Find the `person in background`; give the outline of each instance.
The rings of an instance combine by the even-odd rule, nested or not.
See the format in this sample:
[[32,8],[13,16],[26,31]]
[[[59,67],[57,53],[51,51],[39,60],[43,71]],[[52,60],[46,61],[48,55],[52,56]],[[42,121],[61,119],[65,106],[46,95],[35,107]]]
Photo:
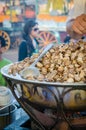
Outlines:
[[[3,41],[0,37],[0,69],[1,71],[1,68],[8,64],[13,63],[11,61],[2,57],[2,55],[6,49],[4,48],[8,45],[4,42]],[[7,86],[6,82],[4,78],[1,73],[0,71],[0,87],[1,86]]]
[[84,36],[86,36],[86,0],[74,0],[74,6],[69,13],[69,15],[67,21],[66,28],[67,26],[67,31],[71,38],[76,39],[76,40],[82,38]]
[[32,53],[37,53],[38,51],[39,46],[38,48],[39,45],[38,40],[37,42],[36,38],[38,35],[39,30],[38,25],[38,24],[35,20],[31,19],[32,20],[28,20],[25,25],[23,31],[24,31],[23,34],[23,39],[20,44],[19,46],[18,57],[18,61],[20,61],[26,58],[26,57],[30,57],[34,54]]

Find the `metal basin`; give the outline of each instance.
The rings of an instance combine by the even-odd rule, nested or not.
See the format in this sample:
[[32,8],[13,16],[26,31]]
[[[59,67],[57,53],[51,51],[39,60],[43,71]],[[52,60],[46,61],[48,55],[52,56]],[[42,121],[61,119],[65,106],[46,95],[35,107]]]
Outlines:
[[[71,119],[69,119],[66,117],[66,113],[74,111],[74,112],[86,110],[86,83],[69,83],[51,82],[42,82],[34,80],[35,81],[30,80],[26,80],[21,78],[20,75],[17,74],[16,76],[10,75],[8,75],[8,70],[10,65],[6,65],[8,66],[3,67],[1,71],[3,75],[8,83],[11,90],[13,94],[17,100],[26,112],[32,117],[41,128],[45,130],[48,128],[50,129],[56,125],[59,119],[65,120],[63,119],[65,119],[71,128]],[[72,103],[73,101],[73,105],[71,105]]]

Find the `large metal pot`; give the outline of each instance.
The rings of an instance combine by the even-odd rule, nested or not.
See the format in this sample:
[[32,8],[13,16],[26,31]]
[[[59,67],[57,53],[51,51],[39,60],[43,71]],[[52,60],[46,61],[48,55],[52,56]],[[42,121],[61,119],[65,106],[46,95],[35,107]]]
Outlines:
[[[32,119],[36,121],[36,123],[43,129],[41,130],[45,130],[49,128],[49,130],[53,130],[52,128],[57,124],[58,120],[66,120],[66,121],[70,126],[72,125],[71,120],[72,119],[66,118],[66,113],[65,109],[69,107],[68,113],[71,108],[73,108],[73,111],[76,111],[76,109],[70,106],[69,105],[71,104],[66,105],[65,103],[67,103],[66,96],[68,97],[67,94],[70,94],[71,96],[71,92],[74,90],[73,94],[75,95],[77,102],[77,94],[75,94],[76,90],[81,90],[85,92],[86,90],[86,83],[69,83],[51,82],[44,82],[33,80],[35,81],[30,80],[26,80],[21,78],[19,74],[15,75],[17,76],[10,75],[8,74],[8,70],[10,65],[8,65],[3,68],[2,69],[1,71],[3,75],[8,83],[11,90],[13,94],[17,100],[29,116],[31,116]],[[86,100],[84,100],[83,106],[79,107],[79,102],[78,104],[77,111],[86,110],[86,105],[84,107],[84,103],[86,104]],[[70,99],[72,100],[73,99],[71,97],[69,100],[70,103]],[[82,96],[84,94],[81,94],[81,98]]]
[[6,126],[14,121],[16,117],[15,114],[17,107],[13,104],[1,110],[0,111],[0,130],[1,130],[6,127]]

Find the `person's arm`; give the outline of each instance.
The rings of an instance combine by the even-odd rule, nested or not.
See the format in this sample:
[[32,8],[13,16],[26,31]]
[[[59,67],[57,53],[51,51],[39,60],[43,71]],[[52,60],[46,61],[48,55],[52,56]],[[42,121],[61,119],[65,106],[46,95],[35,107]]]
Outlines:
[[18,57],[18,61],[24,60],[27,56],[27,43],[23,41],[20,45],[19,48]]
[[75,19],[72,19],[67,22],[67,26],[65,27],[67,27],[67,31],[68,33],[72,38],[77,39],[81,38],[82,36],[86,34],[86,14],[83,14],[79,16]]
[[66,29],[68,34],[69,34],[71,38],[76,39],[80,39],[82,36],[78,34],[74,31],[72,27],[74,22],[74,19],[73,19],[69,21],[68,21],[66,25]]
[[[84,24],[82,23],[86,21],[82,19],[84,18],[82,17],[86,18],[86,5],[85,7],[86,3],[86,0],[74,0],[74,6],[70,11],[68,15],[67,22],[66,26],[68,34],[72,37],[72,38],[77,39],[81,38],[83,34],[83,30],[82,32],[83,29],[80,28],[84,28],[80,26],[84,26],[81,24]],[[86,28],[86,25],[84,25],[85,26]],[[85,28],[84,29],[85,31]]]

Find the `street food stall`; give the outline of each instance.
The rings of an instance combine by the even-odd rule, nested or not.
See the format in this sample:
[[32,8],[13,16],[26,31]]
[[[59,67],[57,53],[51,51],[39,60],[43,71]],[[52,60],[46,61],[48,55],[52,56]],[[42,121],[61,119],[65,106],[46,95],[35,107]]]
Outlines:
[[[80,41],[76,42],[78,43],[76,45],[73,41],[68,44],[62,44],[58,46],[56,45],[58,44],[50,44],[45,47],[39,54],[34,54],[31,58],[27,58],[20,62],[15,63],[10,65],[8,65],[2,68],[1,71],[6,80],[9,85],[9,87],[18,102],[25,111],[31,118],[35,125],[35,128],[39,130],[48,130],[46,129],[52,130],[56,130],[58,129],[63,130],[64,126],[66,130],[71,129],[79,129],[81,130],[86,128],[86,118],[83,114],[83,113],[86,109],[86,77],[85,66],[86,62],[85,51],[86,41]],[[78,56],[76,56],[77,54],[78,52]],[[32,68],[30,67],[33,66]],[[81,66],[80,68],[78,67]],[[33,124],[32,127],[34,126]]]
[[1,5],[0,16],[0,30],[5,31],[9,34],[11,41],[11,48],[15,48],[20,41],[21,37],[22,29],[24,25],[24,24],[28,19],[33,18],[37,18],[41,31],[49,31],[56,35],[58,42],[63,42],[65,37],[66,37],[66,31],[65,27],[66,21],[67,16],[66,15],[68,6],[66,1],[65,5],[64,2],[60,2],[61,6],[59,5],[55,7],[55,0],[54,2],[54,6],[52,2],[52,6],[53,5],[51,9],[51,6],[50,1],[46,0],[43,1],[39,0],[32,0],[26,1],[28,0],[22,0],[18,1],[14,0],[15,1],[11,0],[7,1],[7,0],[2,1],[4,2],[0,1]]
[[[83,114],[86,109],[86,53],[85,55],[86,49],[86,41],[81,40],[76,42],[72,41],[71,40],[69,44],[64,44],[63,42],[66,35],[66,25],[65,27],[67,16],[66,17],[67,10],[66,8],[67,4],[64,9],[63,3],[59,8],[59,10],[57,10],[57,6],[55,6],[55,3],[52,3],[53,6],[51,6],[50,1],[44,0],[45,1],[38,0],[36,0],[36,10],[35,9],[36,13],[37,20],[39,23],[40,33],[39,42],[45,47],[41,50],[40,50],[38,54],[34,54],[31,58],[27,58],[21,61],[22,62],[17,62],[6,66],[1,69],[1,72],[5,79],[13,95],[19,104],[27,114],[27,116],[21,117],[20,115],[20,119],[15,121],[11,124],[6,127],[6,130],[13,129],[13,128],[18,129],[25,128],[26,130],[30,129],[45,130],[59,130],[78,129],[82,130],[86,128],[86,113],[85,115]],[[45,11],[47,2],[49,4],[47,8],[47,12]],[[40,4],[37,4],[38,1],[40,1]]]
[[0,8],[1,6],[0,13],[0,30],[5,31],[10,37],[11,42],[10,47],[10,48],[14,48],[18,47],[19,42],[20,42],[22,29],[23,27],[24,21],[24,17],[23,13],[24,15],[24,10],[25,4],[22,4],[20,0],[14,1],[16,0],[11,0],[7,1],[9,0],[3,0],[5,1],[0,0]]
[[66,23],[68,11],[69,9],[67,8],[69,8],[67,3],[65,0],[65,2],[62,0],[59,2],[55,0],[49,1],[51,0],[46,0],[48,1],[44,1],[46,2],[44,3],[39,4],[39,7],[37,11],[35,12],[38,12],[37,17],[37,18],[39,22],[39,28],[40,26],[41,30],[52,31],[57,38],[58,43],[63,42],[64,42],[64,40],[67,34],[66,31]]

